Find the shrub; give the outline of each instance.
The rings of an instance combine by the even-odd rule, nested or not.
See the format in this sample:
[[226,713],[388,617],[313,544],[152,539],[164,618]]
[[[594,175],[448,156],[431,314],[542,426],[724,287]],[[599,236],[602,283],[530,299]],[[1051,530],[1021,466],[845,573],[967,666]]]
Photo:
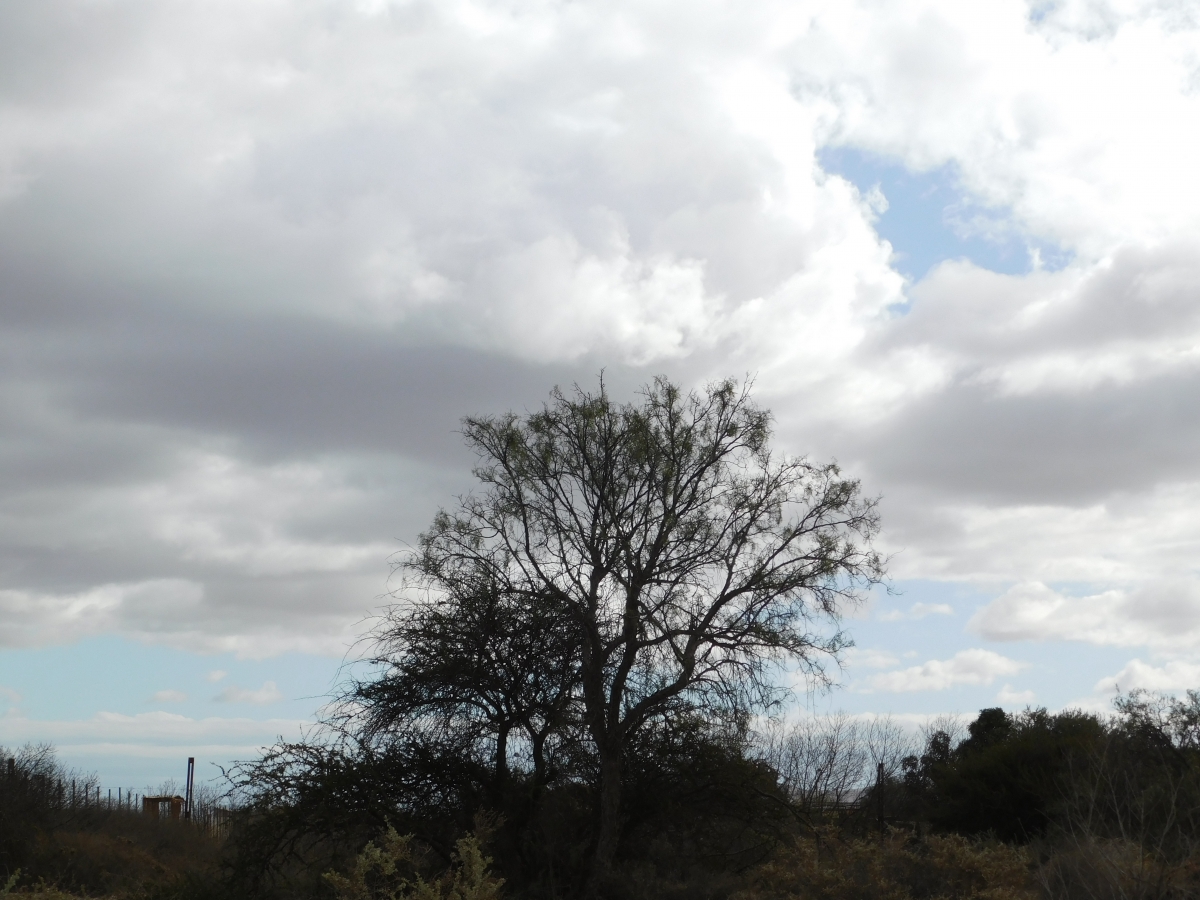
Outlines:
[[490,875],[489,868],[492,860],[483,854],[478,837],[469,835],[458,840],[451,866],[444,874],[427,883],[417,871],[418,859],[412,845],[412,835],[400,836],[390,824],[378,845],[370,841],[356,859],[347,876],[328,871],[324,876],[339,900],[498,900],[503,880]]
[[748,885],[734,900],[791,900],[916,900],[920,898],[954,898],[958,900],[1034,900],[1037,895],[1027,852],[1022,848],[991,842],[982,842],[955,835],[934,835],[923,838],[895,830],[872,839],[840,840],[833,831],[825,830],[800,840],[748,875]]
[[1057,900],[1180,900],[1200,896],[1200,854],[1179,860],[1155,852],[1132,840],[1108,840],[1090,837],[1071,842],[1063,841],[1038,869],[1038,879],[1047,895]]

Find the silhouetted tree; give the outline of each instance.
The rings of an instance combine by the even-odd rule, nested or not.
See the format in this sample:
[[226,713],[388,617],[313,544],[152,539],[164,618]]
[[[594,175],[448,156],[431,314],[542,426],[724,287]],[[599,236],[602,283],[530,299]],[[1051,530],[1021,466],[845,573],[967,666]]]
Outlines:
[[453,595],[463,572],[487,586],[486,590],[549,621],[570,623],[567,644],[576,654],[581,725],[597,763],[599,796],[592,888],[607,869],[616,851],[621,821],[623,766],[630,749],[652,722],[693,709],[727,713],[770,704],[780,695],[774,667],[790,661],[814,678],[823,678],[823,661],[848,643],[835,626],[844,607],[882,577],[881,560],[870,548],[878,523],[875,503],[862,496],[858,482],[841,478],[839,468],[771,454],[769,414],[752,403],[747,387],[724,381],[700,393],[686,393],[661,377],[645,388],[640,403],[615,403],[602,385],[597,393],[555,391],[540,413],[464,419],[464,438],[481,460],[475,471],[483,490],[462,499],[457,511],[440,513],[405,566],[418,588]]
[[513,734],[528,761],[534,784],[548,783],[547,744],[568,740],[578,685],[578,648],[570,624],[556,604],[535,602],[495,580],[495,561],[444,559],[431,581],[439,588],[412,602],[391,606],[371,634],[370,676],[355,679],[342,704],[358,738],[374,745],[393,739],[398,733],[460,734],[477,743],[489,743],[494,765],[496,790],[502,790],[508,779]]

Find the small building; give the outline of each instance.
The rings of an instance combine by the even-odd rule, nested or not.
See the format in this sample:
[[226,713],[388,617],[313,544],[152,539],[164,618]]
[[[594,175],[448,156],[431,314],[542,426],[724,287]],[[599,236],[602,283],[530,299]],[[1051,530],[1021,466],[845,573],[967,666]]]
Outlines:
[[161,818],[162,808],[169,803],[167,811],[170,819],[178,821],[181,817],[185,802],[185,798],[177,795],[166,795],[162,796],[142,796],[142,812],[156,819]]

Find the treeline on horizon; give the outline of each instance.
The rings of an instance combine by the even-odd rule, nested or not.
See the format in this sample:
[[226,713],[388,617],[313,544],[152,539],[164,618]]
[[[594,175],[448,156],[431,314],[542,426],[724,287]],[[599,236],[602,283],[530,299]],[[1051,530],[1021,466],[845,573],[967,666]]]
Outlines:
[[[919,739],[889,720],[833,715],[751,730],[744,724],[695,719],[671,723],[639,746],[629,762],[629,803],[616,856],[599,896],[632,898],[990,898],[1183,898],[1200,896],[1200,692],[1182,699],[1136,691],[1117,699],[1114,713],[984,710],[964,728],[955,720],[934,721]],[[73,896],[212,898],[561,898],[585,896],[595,829],[594,765],[583,756],[555,761],[551,779],[539,783],[527,754],[515,752],[501,777],[485,745],[468,748],[365,747],[350,735],[326,733],[321,741],[282,744],[238,769],[229,786],[237,800],[232,829],[222,841],[188,823],[150,822],[134,811],[57,803],[31,787],[63,775],[47,748],[18,755],[17,773],[0,778],[0,873],[24,872],[11,886],[17,892],[48,883]]]
[[[1200,699],[1126,695],[1110,718],[1077,712],[983,710],[963,735],[935,727],[917,749],[887,719],[864,724],[845,717],[763,729],[788,700],[784,672],[827,686],[826,666],[851,644],[841,618],[885,578],[884,560],[872,545],[879,528],[878,504],[836,466],[778,454],[771,447],[772,416],[753,402],[748,385],[726,380],[689,394],[661,377],[644,387],[637,402],[616,403],[606,389],[554,391],[540,412],[464,419],[462,437],[476,454],[478,490],[437,515],[414,549],[398,556],[396,600],[380,616],[342,691],[307,738],[279,744],[228,773],[238,813],[209,865],[145,886],[145,896],[421,900],[713,898],[1100,898],[1196,896]],[[62,886],[96,893],[109,888],[50,874]]]

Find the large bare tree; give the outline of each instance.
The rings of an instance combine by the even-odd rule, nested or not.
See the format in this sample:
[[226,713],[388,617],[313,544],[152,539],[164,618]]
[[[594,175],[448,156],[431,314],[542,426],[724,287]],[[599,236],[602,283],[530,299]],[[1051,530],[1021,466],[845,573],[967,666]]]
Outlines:
[[576,649],[582,726],[598,761],[600,793],[592,888],[609,868],[620,834],[623,755],[637,734],[655,718],[687,706],[715,712],[758,708],[779,698],[779,666],[794,665],[816,679],[824,678],[824,665],[849,643],[838,628],[841,612],[884,574],[870,543],[878,528],[876,505],[835,467],[772,454],[771,416],[752,401],[748,387],[728,380],[690,394],[661,377],[644,388],[639,402],[617,403],[601,383],[597,392],[555,390],[541,412],[464,419],[464,438],[478,455],[481,490],[461,499],[457,510],[441,512],[406,565],[419,584],[436,591],[481,574],[503,595],[566,617]]

